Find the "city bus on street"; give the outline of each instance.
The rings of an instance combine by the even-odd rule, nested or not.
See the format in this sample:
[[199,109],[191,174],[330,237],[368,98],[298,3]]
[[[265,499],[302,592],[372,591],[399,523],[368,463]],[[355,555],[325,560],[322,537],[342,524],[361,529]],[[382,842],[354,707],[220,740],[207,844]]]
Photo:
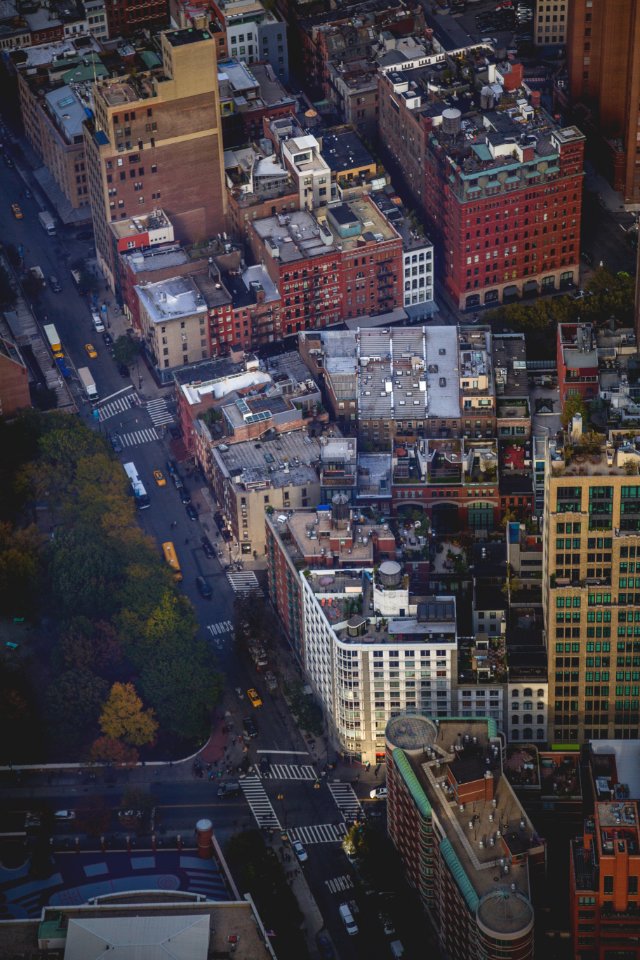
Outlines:
[[174,580],[177,582],[181,582],[183,578],[180,565],[173,542],[167,541],[162,544],[162,548],[165,561],[173,572]]
[[136,507],[141,510],[150,507],[150,499],[138,475],[134,462],[130,462],[123,465],[130,482],[133,495],[135,499]]

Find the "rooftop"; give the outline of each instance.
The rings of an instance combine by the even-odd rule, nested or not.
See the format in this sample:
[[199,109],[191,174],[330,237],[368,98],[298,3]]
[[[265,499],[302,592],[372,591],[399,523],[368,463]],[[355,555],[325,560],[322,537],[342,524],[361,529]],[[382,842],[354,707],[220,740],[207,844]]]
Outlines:
[[52,115],[55,119],[58,126],[63,133],[68,143],[72,143],[78,138],[82,138],[83,123],[87,118],[87,112],[84,104],[75,91],[67,84],[45,94],[45,100]]
[[[494,721],[479,719],[442,719],[437,723],[421,718],[401,716],[388,721],[386,739],[398,749],[397,765],[417,804],[436,811],[444,836],[440,843],[440,851],[470,909],[477,913],[480,923],[491,930],[514,935],[532,926],[533,918],[527,857],[529,853],[541,854],[544,846],[502,772],[500,743]],[[471,783],[479,785],[472,802],[460,802],[458,788]]]
[[565,366],[572,370],[591,368],[597,371],[598,367],[598,355],[595,334],[591,324],[583,323],[579,324],[558,324],[558,335],[562,350],[562,354]]
[[221,444],[212,448],[212,452],[225,476],[231,477],[239,488],[256,489],[275,487],[297,486],[318,482],[318,466],[320,458],[320,444],[316,439],[309,437],[304,430],[281,434],[272,439],[251,440],[229,445]]
[[329,131],[321,136],[321,153],[334,175],[342,172],[368,166],[375,165],[375,161],[354,130],[347,129],[336,131]]
[[528,377],[526,363],[526,346],[524,334],[515,333],[511,334],[494,334],[492,338],[492,355],[496,381],[496,391],[499,396],[507,398],[528,398],[529,392]]
[[176,47],[212,39],[211,34],[206,30],[202,30],[193,28],[181,29],[183,30],[166,31],[163,35],[171,46]]
[[[389,530],[380,525],[363,520],[356,523],[352,522],[350,533],[338,529],[332,517],[331,507],[314,510],[297,510],[289,514],[286,525],[279,524],[279,533],[288,546],[288,551],[293,559],[304,559],[311,567],[315,563],[321,566],[331,560],[333,566],[354,564],[361,566],[372,566],[374,559],[374,538],[379,536],[386,540],[393,537]],[[327,586],[325,573],[319,578],[323,589]]]
[[150,213],[146,213],[122,220],[115,221],[110,224],[112,231],[118,239],[124,239],[152,231],[172,228],[171,222],[162,209],[156,209]]
[[[142,249],[131,251],[123,251],[122,255],[129,269],[136,274],[180,266],[188,263],[190,259],[186,250],[177,244],[172,246]],[[118,225],[117,221],[111,224],[112,229]]]
[[288,214],[270,217],[254,221],[252,225],[259,237],[264,241],[267,253],[284,264],[323,255],[338,249],[349,250],[360,248],[363,240],[374,243],[395,239],[397,235],[374,204],[363,198],[317,209],[314,215],[306,211],[292,211]]
[[206,314],[207,310],[204,299],[192,277],[186,276],[137,285],[135,289],[139,298],[151,320],[155,323],[164,323],[197,314]]

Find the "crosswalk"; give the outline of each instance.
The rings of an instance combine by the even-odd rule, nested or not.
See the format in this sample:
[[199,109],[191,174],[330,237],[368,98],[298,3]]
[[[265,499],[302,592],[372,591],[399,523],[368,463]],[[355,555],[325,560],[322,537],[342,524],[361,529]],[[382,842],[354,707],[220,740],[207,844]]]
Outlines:
[[258,775],[265,779],[302,780],[309,781],[318,779],[316,771],[314,767],[310,765],[294,764],[275,764],[271,763],[268,770],[263,773],[256,769]]
[[233,631],[233,625],[229,620],[223,621],[207,625],[207,629],[212,636],[214,637],[226,635]]
[[347,783],[334,782],[330,782],[328,786],[335,803],[340,811],[346,819],[356,819],[363,815],[363,811],[361,805],[351,785]]
[[346,874],[335,878],[324,880],[325,884],[331,893],[339,893],[353,888],[354,884],[352,878]]
[[112,417],[124,413],[135,405],[133,398],[136,394],[125,394],[106,403],[98,408],[99,414],[99,422],[103,422]]
[[253,571],[239,571],[237,572],[231,572],[227,573],[227,578],[234,592],[241,594],[245,594],[262,593],[258,579],[256,575]]
[[270,827],[282,829],[273,807],[268,797],[260,779],[256,777],[249,777],[240,781],[240,786],[259,828]]
[[166,399],[160,398],[147,402],[146,407],[154,426],[160,426],[174,422],[174,417],[167,408]]
[[290,828],[287,832],[291,839],[300,841],[306,845],[318,843],[339,843],[343,841],[346,831],[344,823],[335,824],[334,823],[305,826]]
[[160,439],[155,427],[151,427],[125,433],[119,434],[120,439],[124,447],[130,447],[156,441]]

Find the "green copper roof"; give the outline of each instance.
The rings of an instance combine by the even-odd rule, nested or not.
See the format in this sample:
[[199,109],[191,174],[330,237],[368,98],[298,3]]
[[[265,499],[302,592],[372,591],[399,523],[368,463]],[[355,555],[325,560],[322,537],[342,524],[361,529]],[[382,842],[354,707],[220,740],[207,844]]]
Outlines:
[[439,848],[440,852],[450,871],[459,889],[462,894],[469,909],[474,915],[479,903],[479,898],[471,883],[458,858],[449,839],[446,837],[441,840]]
[[408,788],[422,816],[426,818],[430,818],[432,813],[432,809],[427,797],[408,759],[402,749],[397,748],[393,753],[393,762]]

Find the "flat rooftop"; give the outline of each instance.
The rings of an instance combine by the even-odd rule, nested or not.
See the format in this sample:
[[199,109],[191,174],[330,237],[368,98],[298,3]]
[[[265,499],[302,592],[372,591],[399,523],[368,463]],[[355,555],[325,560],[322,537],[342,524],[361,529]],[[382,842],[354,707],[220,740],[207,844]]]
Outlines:
[[177,47],[212,39],[210,31],[193,28],[181,29],[183,30],[166,31],[163,35],[172,47]]
[[279,435],[273,439],[252,440],[228,445],[222,444],[212,448],[212,452],[224,475],[233,479],[238,488],[254,489],[274,487],[299,486],[308,483],[318,483],[318,466],[320,458],[320,443],[314,438],[309,437],[304,430]]
[[150,231],[171,227],[171,222],[164,212],[158,209],[151,213],[147,213],[122,220],[115,221],[110,224],[112,231],[118,239],[123,239]]
[[135,289],[151,320],[155,323],[164,323],[197,314],[207,315],[207,308],[203,297],[192,277],[187,276],[173,278],[152,283],[137,285]]
[[55,119],[58,126],[69,143],[73,143],[75,139],[82,137],[83,125],[88,116],[84,104],[73,89],[66,85],[45,94],[45,100],[51,113]]
[[[289,263],[322,255],[338,249],[349,250],[359,248],[361,237],[372,243],[395,239],[397,234],[374,204],[363,198],[317,209],[316,216],[306,211],[292,211],[286,214],[254,221],[252,227],[264,242],[268,252],[283,263]],[[349,224],[341,224],[347,210],[349,215]]]
[[[441,851],[471,909],[480,909],[481,920],[490,928],[507,933],[515,932],[533,921],[527,860],[522,855],[529,850],[542,852],[543,844],[502,772],[500,756],[501,747],[493,721],[465,718],[439,720],[437,725],[426,718],[400,716],[389,721],[385,735],[392,744],[415,755],[404,754],[418,779],[419,788],[436,812],[445,836]],[[476,799],[471,803],[459,802],[456,786],[484,780],[488,772],[493,776],[493,799]],[[512,883],[516,888],[513,903],[506,901],[513,892]]]
[[[188,263],[190,259],[187,252],[178,245],[168,247],[152,248],[127,252],[126,250],[121,254],[126,260],[129,269],[134,273],[150,272],[180,266]],[[110,227],[116,226],[116,221]]]
[[375,161],[356,133],[350,129],[345,131],[329,132],[322,135],[321,140],[321,153],[331,170],[338,174],[342,172],[372,165]]
[[[331,510],[296,510],[289,518],[286,525],[290,536],[290,553],[293,558],[305,558],[312,565],[315,557],[317,563],[322,564],[325,555],[336,556],[346,564],[351,563],[373,566],[373,536],[379,533],[389,535],[389,530],[385,531],[382,526],[367,522],[355,525],[353,529],[354,535],[352,545],[348,548],[339,545],[339,532],[333,528]],[[338,550],[329,549],[330,539],[338,540]]]

